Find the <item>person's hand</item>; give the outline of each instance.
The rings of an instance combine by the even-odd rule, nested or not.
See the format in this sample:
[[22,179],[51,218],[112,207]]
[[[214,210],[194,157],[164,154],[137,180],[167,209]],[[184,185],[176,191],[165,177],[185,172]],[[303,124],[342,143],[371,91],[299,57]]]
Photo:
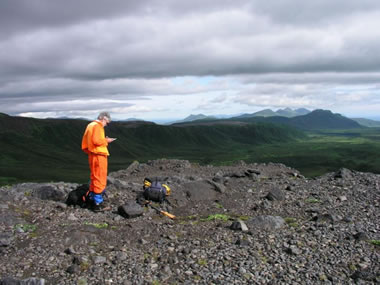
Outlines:
[[116,140],[116,138],[112,138],[106,137],[107,142],[110,143]]

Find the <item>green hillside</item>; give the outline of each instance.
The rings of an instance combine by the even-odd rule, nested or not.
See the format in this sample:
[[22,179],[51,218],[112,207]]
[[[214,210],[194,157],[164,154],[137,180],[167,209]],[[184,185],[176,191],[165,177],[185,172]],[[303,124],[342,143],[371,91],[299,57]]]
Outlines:
[[[380,151],[380,128],[359,128],[339,115],[326,112],[321,112],[300,116],[304,126],[326,126],[326,122],[332,124],[325,116],[319,117],[327,114],[327,118],[338,118],[338,123],[334,123],[334,127],[348,125],[347,129],[327,128],[323,130],[310,129],[307,133],[286,125],[290,119],[283,117],[272,117],[270,121],[278,123],[259,122],[269,118],[246,118],[226,120],[206,120],[165,126],[143,121],[125,122],[112,122],[106,129],[107,136],[119,138],[110,145],[109,171],[124,169],[135,160],[141,162],[161,158],[171,158],[184,159],[202,164],[226,165],[241,160],[248,162],[280,162],[298,169],[305,176],[315,176],[344,167],[360,171],[380,173],[380,162],[377,158]],[[81,139],[88,121],[69,119],[37,119],[16,117],[0,114],[0,146],[2,150],[0,154],[0,185],[22,182],[62,181],[83,183],[88,181],[89,173],[86,154],[81,151]],[[318,123],[312,121],[312,114]]]
[[362,118],[352,118],[352,120],[356,121],[358,123],[363,126],[368,127],[374,127],[379,128],[380,126],[380,121],[373,120]]
[[[230,125],[206,126],[164,126],[146,122],[113,122],[106,129],[106,134],[111,137],[118,137],[116,141],[109,146],[110,153],[109,164],[110,171],[126,168],[134,159],[143,162],[151,159],[164,158],[179,158],[201,163],[228,163],[244,157],[243,150],[258,144],[281,142],[288,142],[303,137],[303,133],[291,128],[259,123],[234,126]],[[60,181],[85,182],[88,178],[87,156],[80,149],[82,135],[88,122],[84,120],[62,119],[38,119],[4,116],[0,116],[0,133],[1,137],[0,146],[2,150],[0,157],[0,183],[4,184],[25,181]]]

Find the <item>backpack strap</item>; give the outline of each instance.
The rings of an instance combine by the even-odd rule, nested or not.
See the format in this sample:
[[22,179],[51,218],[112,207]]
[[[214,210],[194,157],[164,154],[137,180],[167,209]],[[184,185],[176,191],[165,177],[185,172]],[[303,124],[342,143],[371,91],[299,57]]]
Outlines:
[[87,202],[87,198],[90,192],[90,190],[88,190],[85,195],[82,196],[82,199],[85,204]]

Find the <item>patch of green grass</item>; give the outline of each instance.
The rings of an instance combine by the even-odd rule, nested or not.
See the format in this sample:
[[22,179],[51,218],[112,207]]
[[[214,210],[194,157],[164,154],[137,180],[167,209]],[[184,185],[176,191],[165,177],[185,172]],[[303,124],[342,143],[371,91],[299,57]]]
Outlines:
[[262,263],[267,264],[268,262],[268,258],[267,257],[262,255],[261,257],[260,255],[260,259]]
[[106,223],[96,223],[84,222],[85,226],[86,225],[94,226],[95,228],[102,229],[108,228],[108,224]]
[[15,208],[15,210],[16,212],[21,214],[25,217],[29,217],[31,214],[30,210],[26,209],[19,208]]
[[77,285],[87,285],[87,279],[83,278],[80,278],[77,283]]
[[190,215],[185,218],[188,220],[195,220],[199,217],[196,215]]
[[351,263],[348,265],[348,268],[353,272],[357,270],[357,266],[355,264]]
[[193,223],[197,221],[198,217],[197,215],[188,215],[190,216],[179,217],[177,220],[179,224],[184,224]]
[[250,218],[250,216],[243,215],[241,216],[240,216],[237,218],[243,221],[248,221]]
[[229,215],[221,214],[212,214],[214,215],[210,215],[206,218],[201,219],[201,221],[217,221],[215,220],[227,221],[231,218],[230,217]]
[[285,218],[284,219],[284,220],[287,224],[296,222],[296,219],[291,217],[287,217]]
[[376,246],[380,246],[380,240],[370,240],[370,243]]
[[299,225],[296,219],[291,217],[288,217],[284,218],[285,222],[291,227],[297,228]]
[[203,258],[199,259],[198,258],[198,263],[197,261],[198,265],[202,266],[206,266],[207,264],[207,259],[201,259]]
[[39,236],[39,234],[35,231],[32,232],[28,235],[32,238],[35,238]]
[[319,273],[319,277],[320,281],[327,281],[328,279],[326,275],[326,274],[321,273],[320,275]]
[[[90,263],[85,261],[83,262],[81,262],[80,267],[81,271],[87,271],[90,267]],[[88,283],[83,283],[86,284]]]
[[309,198],[304,201],[307,203],[320,203],[322,202],[318,199],[314,198]]
[[150,259],[151,256],[150,253],[144,253],[143,258],[144,261]]
[[35,232],[37,228],[37,226],[32,224],[16,224],[14,228],[16,229],[20,229],[25,232]]

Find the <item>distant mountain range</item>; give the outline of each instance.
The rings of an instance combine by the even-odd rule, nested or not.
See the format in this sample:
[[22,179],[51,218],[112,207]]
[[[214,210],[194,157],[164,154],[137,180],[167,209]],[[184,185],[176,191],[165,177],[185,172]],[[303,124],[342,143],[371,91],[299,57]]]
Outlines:
[[[183,124],[198,125],[225,124],[233,122],[247,123],[262,122],[278,124],[287,125],[303,130],[330,129],[350,129],[361,128],[364,126],[353,120],[339,114],[335,114],[328,110],[315,110],[306,114],[292,117],[280,116],[281,115],[272,116],[270,110],[264,110],[251,114],[247,114],[227,119],[213,119],[207,118],[205,119],[180,123]],[[289,110],[285,109],[280,111],[280,113],[290,114]],[[299,111],[305,113],[307,109],[302,109]],[[267,116],[259,115],[257,114],[264,114]]]
[[[303,129],[318,129],[357,128],[362,126],[365,127],[380,127],[380,121],[361,118],[348,118],[339,114],[335,114],[328,110],[317,110],[311,111],[305,108],[301,108],[293,110],[290,108],[287,108],[274,111],[270,109],[266,109],[250,114],[246,113],[241,115],[221,118],[220,116],[208,116],[203,114],[191,115],[182,120],[176,121],[169,124],[188,123],[206,124],[217,123],[221,123],[229,121],[240,121],[244,122],[251,121],[259,121],[286,124]],[[296,119],[291,118],[301,117]],[[312,115],[306,116],[312,113]]]
[[271,109],[267,109],[263,110],[250,114],[244,114],[237,116],[230,116],[222,115],[214,116],[210,116],[202,114],[198,114],[196,115],[192,114],[187,117],[183,119],[168,123],[169,124],[173,124],[190,122],[198,120],[207,120],[226,119],[234,117],[235,118],[239,118],[262,117],[280,116],[289,117],[293,117],[310,113],[311,111],[308,110],[304,108],[300,108],[295,110],[293,110],[289,108],[284,108],[286,109],[280,109],[276,111],[272,111]]
[[284,108],[286,109],[280,109],[276,111],[272,111],[271,109],[266,109],[250,114],[245,114],[235,117],[237,118],[241,118],[260,117],[271,117],[275,116],[290,117],[288,118],[302,115],[306,115],[312,111],[307,110],[309,109],[301,108],[293,110],[289,108]]
[[[380,121],[362,118],[348,118],[338,114],[334,114],[330,111],[319,115],[318,118],[314,117],[310,119],[309,117],[295,119],[293,120],[285,120],[282,118],[293,118],[307,115],[313,112],[305,108],[292,109],[290,108],[285,108],[274,111],[270,109],[266,109],[252,113],[247,113],[235,116],[221,115],[216,115],[212,116],[201,114],[192,114],[181,120],[164,123],[164,125],[170,125],[196,122],[197,124],[201,122],[210,124],[210,122],[219,121],[219,123],[225,122],[228,120],[237,121],[241,121],[243,122],[250,118],[257,118],[252,121],[260,121],[287,124],[301,129],[336,128],[346,128],[345,125],[349,128],[357,128],[357,125],[344,119],[349,119],[356,122],[361,126],[368,127],[380,127]],[[127,118],[129,119],[117,120],[120,122],[150,122],[137,118]],[[71,119],[67,117],[61,117],[57,119]],[[77,118],[75,119],[88,120],[84,118]],[[305,119],[308,122],[300,122]]]

